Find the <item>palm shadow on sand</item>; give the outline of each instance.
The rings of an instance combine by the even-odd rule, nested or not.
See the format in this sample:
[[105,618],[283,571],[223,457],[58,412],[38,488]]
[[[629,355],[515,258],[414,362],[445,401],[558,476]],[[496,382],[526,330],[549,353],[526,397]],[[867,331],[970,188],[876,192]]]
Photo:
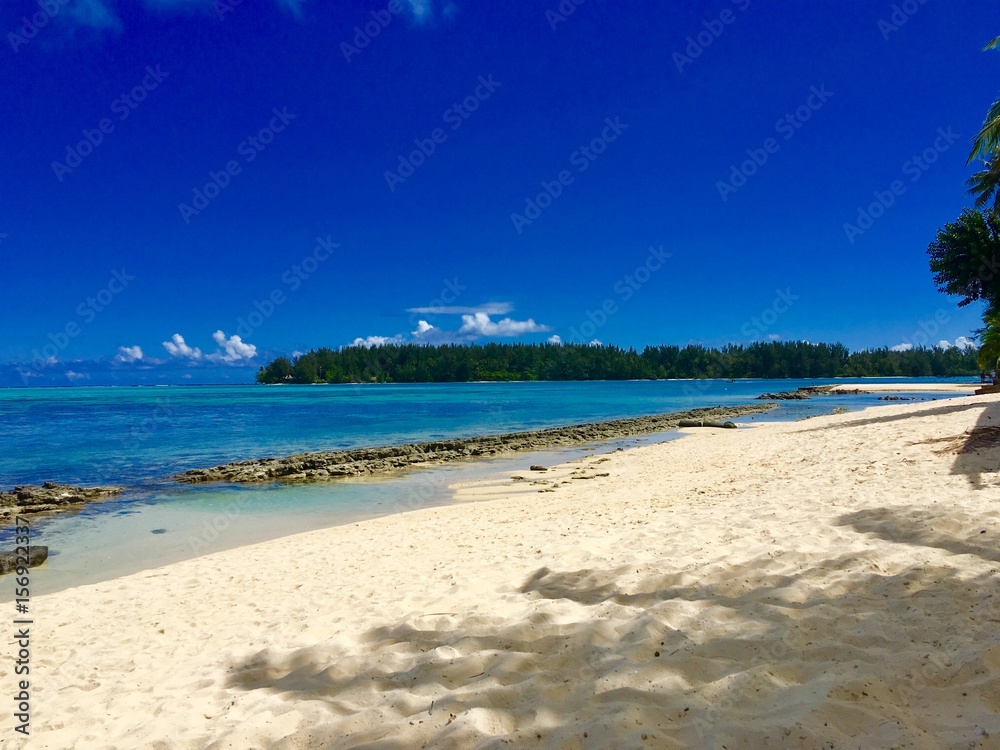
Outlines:
[[[938,455],[954,455],[955,459],[951,470],[952,474],[966,476],[975,489],[980,489],[996,484],[996,479],[983,476],[1000,472],[1000,402],[986,403],[979,402],[965,403],[958,402],[915,408],[903,413],[889,416],[876,416],[840,421],[834,424],[804,428],[803,432],[823,431],[862,427],[867,425],[903,421],[914,418],[948,415],[975,410],[980,411],[975,427],[963,433],[910,443],[932,445]],[[948,399],[953,402],[959,399]]]
[[[304,702],[322,706],[329,721],[299,730],[315,741],[345,748],[466,747],[536,746],[575,747],[668,747],[771,746],[794,731],[801,747],[855,746],[862,737],[872,746],[926,746],[925,726],[934,726],[940,747],[982,747],[1000,732],[1000,658],[983,661],[984,642],[997,643],[996,622],[1000,621],[1000,577],[995,570],[968,578],[950,566],[919,564],[891,576],[877,571],[865,557],[844,555],[803,567],[766,556],[695,582],[682,575],[653,572],[624,581],[625,569],[557,571],[541,568],[509,595],[523,598],[527,615],[523,622],[463,613],[413,617],[367,632],[353,649],[323,644],[282,653],[270,648],[233,667],[229,688],[242,691],[267,691],[298,707]],[[885,512],[876,518],[855,514],[841,518],[842,526],[915,548],[934,547],[996,560],[995,536],[974,541],[947,538],[947,528],[922,523],[913,512]],[[955,716],[963,711],[987,717],[982,724]],[[404,742],[397,728],[410,732]],[[567,619],[566,606],[578,614]]]
[[962,433],[921,441],[913,444],[926,444],[935,446],[934,452],[940,455],[955,455],[951,473],[957,475],[965,475],[974,489],[983,489],[989,486],[997,486],[997,473],[1000,468],[1000,401],[984,404],[980,403],[971,405],[982,410],[974,427]]

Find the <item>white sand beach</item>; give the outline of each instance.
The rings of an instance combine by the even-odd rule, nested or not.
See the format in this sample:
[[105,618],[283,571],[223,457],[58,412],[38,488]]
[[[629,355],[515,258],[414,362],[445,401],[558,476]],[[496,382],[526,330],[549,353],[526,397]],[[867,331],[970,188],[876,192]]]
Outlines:
[[859,390],[871,393],[908,393],[912,392],[931,393],[946,393],[950,394],[963,393],[970,394],[983,385],[977,383],[905,383],[863,382],[862,383],[840,384],[833,386],[830,390],[834,392]]
[[[26,746],[42,748],[611,748],[999,748],[1000,738],[1000,396],[982,396],[889,406],[793,423],[767,423],[740,430],[691,429],[679,440],[600,455],[516,480],[457,487],[461,502],[281,539],[33,599],[31,740]],[[2,663],[5,685],[13,684],[10,659]]]

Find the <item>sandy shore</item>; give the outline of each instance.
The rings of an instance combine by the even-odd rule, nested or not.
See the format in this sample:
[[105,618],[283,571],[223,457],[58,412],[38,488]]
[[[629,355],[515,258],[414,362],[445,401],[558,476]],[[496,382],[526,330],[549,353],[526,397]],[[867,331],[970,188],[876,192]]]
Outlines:
[[829,389],[833,392],[858,390],[869,393],[906,393],[911,392],[934,393],[948,393],[952,394],[961,393],[971,394],[978,388],[983,387],[978,383],[958,383],[872,383],[861,382],[848,384],[836,385]]
[[[1000,744],[1000,465],[994,425],[1000,425],[1000,396],[894,406],[738,430],[697,430],[679,440],[596,456],[528,477],[458,487],[463,504],[411,512],[265,543],[32,600],[32,748],[407,748],[415,747],[702,748],[997,748]],[[6,691],[14,685],[10,658],[0,664]]]

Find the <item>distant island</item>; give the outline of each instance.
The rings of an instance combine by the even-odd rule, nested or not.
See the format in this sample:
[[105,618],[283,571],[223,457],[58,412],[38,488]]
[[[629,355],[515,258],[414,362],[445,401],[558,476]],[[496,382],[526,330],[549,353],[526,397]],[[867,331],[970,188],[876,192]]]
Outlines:
[[693,378],[785,378],[967,376],[979,375],[976,348],[914,348],[903,352],[883,348],[851,352],[841,344],[794,342],[762,342],[713,348],[698,346],[648,346],[640,352],[611,345],[555,344],[416,345],[412,344],[316,349],[293,359],[279,357],[260,369],[256,381],[265,384],[362,383],[375,382],[564,381]]

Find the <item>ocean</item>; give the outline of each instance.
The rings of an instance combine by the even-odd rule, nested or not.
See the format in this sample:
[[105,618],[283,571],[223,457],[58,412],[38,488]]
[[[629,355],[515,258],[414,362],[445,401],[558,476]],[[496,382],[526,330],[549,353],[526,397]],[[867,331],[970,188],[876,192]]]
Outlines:
[[[36,519],[32,524],[32,543],[50,546],[49,562],[32,572],[33,594],[106,579],[217,551],[303,531],[448,502],[451,483],[571,457],[593,448],[539,452],[415,471],[389,479],[345,480],[323,485],[176,485],[170,476],[184,470],[249,458],[526,430],[713,406],[750,403],[762,392],[833,383],[865,383],[859,380],[749,380],[388,384],[325,386],[188,386],[25,388],[0,389],[0,426],[7,449],[0,453],[0,488],[51,481],[84,485],[113,484],[127,487],[122,496],[88,506],[76,512]],[[827,413],[840,406],[853,410],[884,403],[874,395],[852,395],[783,402],[777,411],[737,421],[790,420]],[[677,437],[665,433],[611,444],[625,445]],[[12,529],[0,530],[0,548],[12,547]],[[13,596],[0,578],[0,601]],[[959,382],[964,379],[922,379],[926,382]],[[942,398],[944,394],[926,393],[925,398]]]

